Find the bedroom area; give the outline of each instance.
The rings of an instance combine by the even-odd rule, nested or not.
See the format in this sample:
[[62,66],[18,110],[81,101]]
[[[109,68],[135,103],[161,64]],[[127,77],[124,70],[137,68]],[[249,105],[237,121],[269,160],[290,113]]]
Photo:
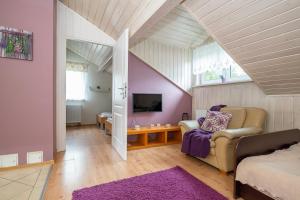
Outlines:
[[66,124],[68,127],[72,127],[88,125],[97,125],[97,115],[101,115],[103,113],[111,116],[112,98],[111,100],[112,76],[111,72],[112,62],[112,47],[81,41],[71,40],[67,40],[66,59]]
[[11,0],[1,3],[0,18],[4,20],[0,27],[0,91],[0,200],[7,200],[58,200],[221,200],[300,200],[300,4],[299,0],[55,0],[46,1],[25,0]]
[[103,142],[97,146],[99,152],[103,151],[110,148],[111,133],[107,124],[111,121],[112,103],[112,47],[100,44],[84,41],[67,39],[66,44],[66,85],[66,150],[65,157],[73,156],[75,158],[79,158],[78,150],[87,145],[93,148],[93,144],[88,142],[89,140],[102,138]]

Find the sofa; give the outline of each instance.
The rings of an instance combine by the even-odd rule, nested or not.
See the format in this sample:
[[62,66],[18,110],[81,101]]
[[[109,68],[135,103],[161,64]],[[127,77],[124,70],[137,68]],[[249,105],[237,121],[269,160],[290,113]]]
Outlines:
[[[240,137],[245,136],[253,135],[263,133],[266,116],[266,112],[264,109],[251,107],[224,107],[220,111],[231,113],[232,117],[228,125],[227,129],[213,133],[210,142],[210,151],[208,156],[204,158],[198,158],[201,160],[217,168],[222,172],[226,173],[234,170],[234,153],[236,145]],[[199,124],[197,120],[188,120],[179,122],[179,125],[181,129],[182,136],[188,131],[199,128]]]

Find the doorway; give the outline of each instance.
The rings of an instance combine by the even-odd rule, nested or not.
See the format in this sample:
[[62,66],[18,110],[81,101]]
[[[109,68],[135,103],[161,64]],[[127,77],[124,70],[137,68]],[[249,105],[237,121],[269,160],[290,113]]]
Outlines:
[[76,160],[82,160],[80,155],[93,156],[84,151],[88,148],[90,152],[96,145],[98,149],[105,151],[112,149],[111,142],[111,136],[107,134],[107,130],[103,129],[103,126],[98,126],[97,116],[101,116],[105,114],[108,118],[105,121],[112,121],[111,117],[112,109],[112,54],[113,48],[110,46],[80,40],[66,39],[66,61],[65,65],[66,85],[65,95],[66,109],[66,151],[64,154],[64,158],[72,157]]
[[[112,82],[113,82],[111,90],[112,94],[112,106],[119,109],[112,109],[112,145],[122,158],[126,160],[127,156],[127,96],[128,92],[126,87],[127,83],[128,61],[128,31],[127,29],[117,41],[113,42],[109,38],[105,39],[105,37],[99,38],[96,42],[92,41],[92,43],[101,44],[102,40],[104,46],[113,46],[113,58],[111,74],[112,74]],[[82,36],[72,32],[67,32],[73,34],[73,37],[66,37],[65,34],[57,34],[57,51],[56,89],[56,145],[55,143],[57,152],[66,151],[66,107],[67,103],[66,98],[66,78],[67,40],[85,41],[90,42],[88,38],[84,39]],[[101,88],[97,88],[97,85],[88,89],[95,90],[101,90]],[[109,73],[110,68],[105,68],[105,72]],[[92,38],[96,39],[93,34]]]
[[[112,82],[112,47],[108,46],[84,41],[72,40],[68,39],[66,46],[66,123],[67,127],[73,126],[74,127],[78,126],[95,125],[97,124],[97,116],[104,115],[111,119],[112,105],[112,98],[111,94]],[[100,128],[104,128],[104,126],[99,126]]]

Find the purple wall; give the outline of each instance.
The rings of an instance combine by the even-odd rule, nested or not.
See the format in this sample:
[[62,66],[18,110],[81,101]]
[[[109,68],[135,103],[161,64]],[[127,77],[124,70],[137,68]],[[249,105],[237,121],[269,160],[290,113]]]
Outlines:
[[[190,117],[192,112],[192,97],[187,93],[175,85],[170,81],[163,76],[141,60],[131,53],[129,53],[128,88],[129,92],[128,105],[128,126],[130,127],[134,126],[133,121],[134,119],[138,125],[148,125],[152,123],[156,123],[167,124],[165,123],[177,124],[181,120],[182,112],[188,112]],[[132,102],[132,93],[162,93],[163,97],[163,112],[143,113],[133,113]]]
[[0,12],[1,26],[4,26],[27,30],[33,32],[33,61],[27,61],[4,58],[0,58],[0,89],[1,93],[0,106],[0,155],[12,153],[19,153],[19,164],[26,163],[26,152],[41,150],[44,152],[44,161],[53,159],[53,139],[54,131],[53,127],[54,123],[53,119],[54,113],[54,52],[54,9],[55,3],[51,0],[9,0],[1,3]]

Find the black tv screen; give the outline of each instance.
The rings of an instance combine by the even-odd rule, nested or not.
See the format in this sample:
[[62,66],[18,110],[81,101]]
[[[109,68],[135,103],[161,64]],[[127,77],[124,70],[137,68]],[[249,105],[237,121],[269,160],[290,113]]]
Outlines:
[[135,93],[134,95],[133,93],[133,112],[161,112],[162,110],[162,94],[139,94]]

